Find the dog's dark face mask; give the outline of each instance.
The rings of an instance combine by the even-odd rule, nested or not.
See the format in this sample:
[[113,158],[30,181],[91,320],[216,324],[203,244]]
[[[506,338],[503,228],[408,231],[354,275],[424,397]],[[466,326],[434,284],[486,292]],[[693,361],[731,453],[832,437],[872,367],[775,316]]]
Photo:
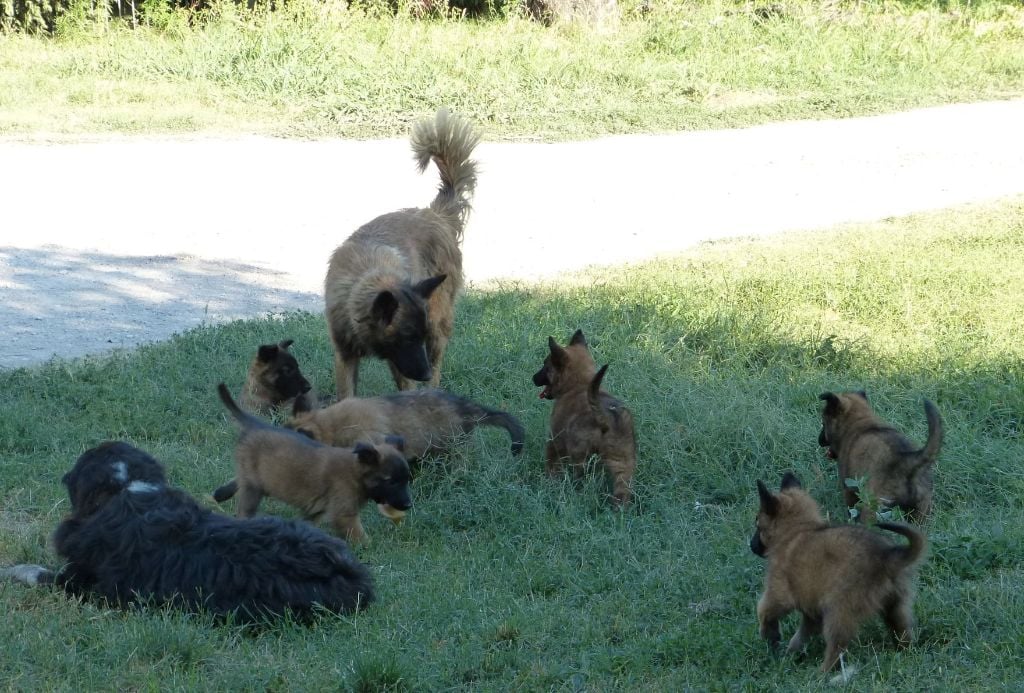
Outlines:
[[166,482],[163,469],[159,462],[143,451],[123,442],[106,442],[83,453],[78,459],[74,467],[62,477],[62,482],[67,488],[72,508],[72,516],[82,518],[94,514],[133,482],[141,482],[155,486],[163,486]]
[[367,494],[374,502],[390,506],[401,511],[407,511],[412,505],[410,490],[411,475],[408,463],[402,452],[404,445],[401,438],[388,437],[385,445],[373,446],[361,442],[355,446],[354,451],[361,463],[367,467],[368,473],[364,478],[364,487]]
[[430,380],[433,374],[426,347],[426,339],[428,332],[428,312],[427,301],[436,289],[445,279],[447,275],[440,275],[396,291],[390,290],[381,291],[372,304],[370,320],[376,334],[375,345],[376,353],[391,362],[395,368],[404,377],[421,382]]
[[276,345],[261,345],[258,350],[257,357],[258,362],[265,367],[261,375],[266,384],[282,401],[296,397],[311,390],[311,385],[301,372],[296,359],[287,349],[294,343],[292,339],[282,341]]

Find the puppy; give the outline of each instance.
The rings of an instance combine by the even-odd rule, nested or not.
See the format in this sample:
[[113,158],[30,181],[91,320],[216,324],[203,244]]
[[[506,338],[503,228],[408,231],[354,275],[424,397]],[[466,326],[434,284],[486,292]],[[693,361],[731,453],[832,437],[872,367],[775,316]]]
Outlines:
[[463,284],[461,241],[476,181],[476,163],[469,158],[480,137],[469,124],[441,109],[434,118],[415,124],[410,141],[421,173],[432,158],[440,171],[441,185],[435,198],[428,208],[406,209],[382,215],[359,228],[332,254],[325,281],[325,313],[335,352],[337,393],[339,401],[356,393],[359,359],[370,354],[387,361],[398,389],[410,389],[416,381],[429,381],[434,388],[439,384],[441,363],[453,328],[455,299]]
[[[907,512],[913,520],[921,520],[930,513],[933,491],[933,465],[941,448],[943,437],[943,422],[935,405],[928,400],[924,401],[929,433],[925,446],[919,449],[899,431],[879,418],[869,405],[866,392],[823,393],[820,397],[826,403],[822,412],[822,428],[817,442],[826,449],[826,456],[838,460],[839,479],[847,507],[854,508],[860,499],[857,489],[846,486],[845,480],[867,477],[867,489],[886,506],[896,506]],[[859,518],[870,520],[873,513],[861,511]]]
[[820,631],[827,642],[822,671],[830,672],[864,620],[877,613],[881,614],[900,646],[906,646],[912,639],[912,568],[922,559],[927,543],[923,534],[907,525],[880,522],[877,527],[903,535],[910,541],[908,545],[896,545],[879,533],[859,525],[827,525],[817,505],[792,473],[784,475],[779,494],[772,494],[761,481],[757,482],[760,504],[750,548],[756,555],[766,558],[765,590],[757,606],[760,633],[774,648],[780,641],[779,619],[794,609],[800,611],[803,619],[798,631],[789,642],[788,649],[793,652],[802,650],[808,637]]
[[563,461],[568,461],[575,477],[581,475],[591,455],[598,455],[612,480],[613,502],[620,507],[628,505],[632,499],[632,480],[636,467],[637,449],[632,415],[622,402],[600,389],[607,365],[598,371],[581,330],[577,330],[565,349],[549,336],[549,353],[542,368],[533,376],[533,384],[543,388],[539,398],[555,400],[551,418],[551,434],[546,449],[546,470],[551,477],[561,476]]
[[478,404],[468,399],[441,390],[427,388],[371,398],[350,397],[323,409],[309,410],[305,403],[296,402],[293,408],[293,418],[286,425],[318,441],[334,446],[349,446],[358,441],[383,441],[389,434],[404,438],[406,455],[409,460],[421,458],[429,453],[445,453],[455,437],[469,433],[478,426],[490,426],[502,428],[510,434],[512,455],[521,453],[524,442],[524,430],[520,422],[508,413]]
[[358,513],[369,499],[403,513],[411,507],[409,484],[411,477],[408,464],[402,453],[401,438],[391,437],[378,446],[360,442],[350,450],[325,445],[295,431],[271,425],[242,411],[233,400],[222,382],[218,387],[221,400],[241,426],[241,433],[235,450],[236,478],[213,492],[218,503],[238,492],[237,513],[240,518],[254,515],[263,497],[271,496],[301,510],[307,519],[327,518],[336,533],[355,543],[366,538]]
[[38,566],[18,566],[5,572],[11,577],[32,584],[54,583],[70,595],[99,598],[120,608],[139,603],[176,606],[192,611],[205,611],[220,616],[232,614],[242,622],[262,621],[289,611],[303,620],[313,615],[316,608],[345,613],[365,606],[374,599],[370,573],[351,553],[344,542],[304,523],[270,517],[242,521],[206,510],[183,491],[167,486],[163,466],[148,454],[123,442],[106,442],[85,452],[62,480],[71,499],[71,515],[56,528],[53,545],[65,564],[56,575]]
[[288,350],[295,340],[287,339],[275,345],[261,345],[249,368],[247,380],[240,399],[241,406],[248,411],[262,415],[268,416],[289,405],[293,402],[302,402],[302,407],[311,408],[317,406],[316,396],[309,381],[301,373],[297,360]]

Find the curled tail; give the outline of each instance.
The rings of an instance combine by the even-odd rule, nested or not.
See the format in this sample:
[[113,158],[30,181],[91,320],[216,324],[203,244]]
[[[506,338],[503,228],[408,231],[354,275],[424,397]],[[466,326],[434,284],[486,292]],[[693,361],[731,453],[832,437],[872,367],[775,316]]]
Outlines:
[[414,126],[411,137],[411,144],[420,172],[424,171],[431,160],[437,165],[442,180],[437,194],[430,206],[435,212],[458,219],[459,227],[458,236],[461,241],[461,227],[465,222],[471,207],[470,202],[477,181],[476,162],[469,158],[481,137],[466,120],[450,114],[446,108],[441,108],[433,119],[422,120]]
[[222,503],[232,497],[237,493],[238,487],[237,480],[233,478],[233,479],[214,490],[212,496],[217,503]]
[[878,528],[900,534],[908,539],[910,545],[902,546],[896,546],[890,549],[890,554],[898,566],[900,570],[910,567],[921,559],[927,546],[927,541],[924,534],[908,525],[897,523],[877,523]]
[[220,383],[217,388],[219,396],[224,405],[232,415],[243,427],[247,427],[255,425],[260,426],[267,426],[266,422],[242,410],[236,403],[232,397],[228,389],[224,383]]
[[485,408],[485,415],[480,419],[480,424],[504,428],[510,436],[511,440],[511,451],[513,455],[519,455],[522,451],[524,445],[525,435],[525,431],[523,426],[519,420],[507,412]]
[[595,375],[589,386],[587,395],[590,408],[597,421],[602,433],[608,431],[611,427],[607,413],[602,405],[600,395],[601,385],[609,365],[605,363]]

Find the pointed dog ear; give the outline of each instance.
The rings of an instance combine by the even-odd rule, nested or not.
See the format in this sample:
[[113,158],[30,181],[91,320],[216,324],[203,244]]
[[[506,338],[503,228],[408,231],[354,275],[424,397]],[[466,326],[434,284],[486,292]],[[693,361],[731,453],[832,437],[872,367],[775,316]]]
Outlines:
[[278,345],[281,350],[287,350],[294,342],[293,338],[280,341]]
[[404,453],[405,441],[402,436],[394,435],[389,435],[385,437],[385,442],[395,448],[400,452]]
[[856,393],[859,395],[866,401],[868,400],[868,396],[866,390],[861,390]]
[[429,299],[432,294],[445,280],[447,276],[446,274],[442,274],[421,281],[415,285],[414,289],[423,299]]
[[577,329],[571,338],[569,344],[570,346],[577,345],[582,345],[585,347],[587,346],[587,342],[583,332],[581,329]]
[[757,480],[757,485],[761,506],[762,512],[771,517],[777,514],[778,510],[778,500],[768,489],[761,480]]
[[819,395],[819,399],[826,402],[824,413],[831,415],[838,413],[840,409],[841,403],[838,396],[831,392],[826,392]]
[[564,349],[553,339],[550,335],[548,343],[552,361],[552,364],[557,368],[562,368],[568,361],[567,355]]
[[262,362],[269,362],[274,360],[278,356],[279,350],[279,345],[262,345],[258,347],[257,359]]
[[368,466],[376,466],[379,462],[379,454],[375,447],[366,443],[360,442],[355,445],[353,451],[361,463]]
[[378,293],[373,302],[371,309],[371,318],[385,326],[390,325],[398,309],[398,300],[391,291],[385,290]]
[[798,477],[793,472],[786,472],[782,478],[780,490],[786,490],[792,488],[802,488],[802,485]]

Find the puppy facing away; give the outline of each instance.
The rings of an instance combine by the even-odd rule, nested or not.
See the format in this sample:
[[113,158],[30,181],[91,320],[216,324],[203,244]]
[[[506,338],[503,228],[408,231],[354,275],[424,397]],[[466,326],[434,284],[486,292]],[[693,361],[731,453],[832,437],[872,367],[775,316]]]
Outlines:
[[501,427],[510,434],[512,454],[517,455],[522,451],[525,433],[522,424],[508,413],[438,389],[424,388],[370,398],[349,397],[323,409],[309,409],[305,403],[296,402],[293,408],[293,418],[285,425],[324,443],[337,446],[350,446],[359,441],[383,441],[389,435],[401,436],[405,442],[404,451],[408,459],[418,459],[430,453],[444,453],[455,438],[469,433],[478,426]]
[[301,402],[301,406],[312,408],[318,404],[311,385],[301,372],[297,360],[288,350],[295,340],[287,339],[276,344],[260,345],[250,366],[246,382],[240,400],[241,406],[248,411],[267,416],[296,402]]
[[[916,520],[924,519],[930,513],[933,491],[933,466],[940,451],[943,439],[943,421],[933,402],[925,400],[924,405],[928,426],[928,438],[924,447],[918,448],[899,431],[879,418],[869,405],[866,393],[861,391],[836,393],[826,392],[819,397],[826,403],[822,412],[822,426],[818,442],[826,451],[826,456],[837,460],[840,482],[847,507],[854,508],[860,499],[857,489],[846,486],[845,480],[867,477],[867,489],[886,506],[898,506]],[[859,518],[869,520],[871,512],[861,512]]]
[[374,598],[370,574],[343,542],[305,523],[268,517],[241,521],[203,508],[187,493],[168,486],[162,465],[147,453],[123,442],[106,442],[85,452],[63,479],[71,501],[71,513],[56,529],[53,545],[65,564],[55,575],[37,566],[18,566],[5,572],[10,576],[33,585],[52,582],[71,595],[100,598],[120,608],[139,603],[177,606],[187,610],[234,616],[242,622],[263,621],[288,611],[305,620],[318,608],[344,613],[365,606]]
[[354,542],[362,541],[366,536],[359,517],[360,510],[370,499],[402,514],[411,507],[409,484],[411,476],[408,464],[402,453],[402,440],[394,436],[379,444],[358,443],[352,450],[325,445],[295,431],[271,425],[242,411],[232,399],[224,383],[217,386],[221,400],[241,426],[241,432],[235,449],[236,477],[213,493],[218,503],[231,496],[237,487],[237,513],[240,518],[254,515],[263,497],[270,496],[300,509],[308,520],[327,518],[336,533]]
[[469,158],[480,137],[467,122],[440,109],[434,118],[416,123],[411,136],[412,148],[421,173],[432,159],[440,171],[441,185],[434,200],[426,208],[406,209],[381,215],[356,230],[331,256],[325,282],[325,313],[335,352],[337,392],[339,401],[356,393],[359,361],[366,355],[387,360],[398,389],[410,389],[416,381],[429,381],[434,388],[439,384],[442,359],[453,328],[455,299],[463,284],[461,240],[477,178],[475,162]]
[[621,507],[632,502],[632,480],[636,466],[637,450],[632,415],[622,402],[601,389],[601,383],[607,369],[607,364],[598,371],[581,330],[577,330],[566,347],[562,347],[549,336],[549,352],[542,367],[533,377],[533,384],[543,388],[539,398],[554,400],[549,441],[546,448],[546,470],[551,477],[561,476],[563,464],[567,461],[576,478],[582,473],[591,455],[598,455],[612,481],[614,503]]
[[791,653],[802,650],[809,636],[822,632],[827,645],[822,671],[830,671],[856,633],[861,623],[879,612],[900,646],[906,646],[912,639],[912,569],[922,559],[927,543],[924,535],[908,525],[881,522],[876,527],[903,535],[910,541],[908,545],[897,545],[880,533],[861,525],[827,525],[817,505],[792,473],[783,476],[780,492],[773,495],[759,479],[760,506],[750,547],[754,553],[767,559],[768,565],[764,580],[765,590],[757,606],[760,633],[774,648],[780,641],[779,619],[795,609],[802,614],[802,623],[787,647]]

